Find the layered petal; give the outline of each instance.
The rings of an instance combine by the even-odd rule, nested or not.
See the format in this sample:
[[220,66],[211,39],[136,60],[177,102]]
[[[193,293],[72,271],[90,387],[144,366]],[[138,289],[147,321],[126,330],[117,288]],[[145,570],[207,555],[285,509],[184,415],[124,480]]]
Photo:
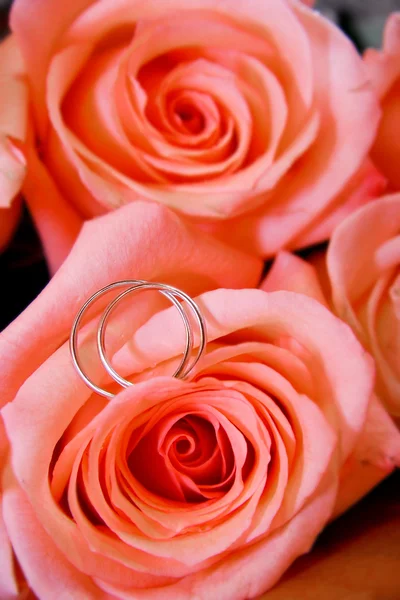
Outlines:
[[398,194],[383,197],[358,211],[343,222],[335,232],[328,250],[327,260],[334,305],[339,316],[349,323],[365,346],[370,350],[376,361],[378,369],[378,394],[393,414],[398,414],[399,380],[400,372],[398,338],[399,329],[398,290],[400,256],[399,245],[399,215],[400,199]]
[[[26,377],[31,373],[67,339],[73,317],[80,307],[83,299],[114,280],[133,279],[159,280],[177,285],[192,294],[221,285],[232,287],[257,284],[262,267],[261,261],[229,248],[181,222],[179,218],[167,209],[143,202],[139,202],[85,224],[69,256],[44,291],[1,335],[1,353],[4,366],[2,373],[3,403],[11,399]],[[146,302],[142,302],[142,311],[146,306]],[[152,311],[149,303],[146,311]],[[137,299],[139,307],[142,299]]]

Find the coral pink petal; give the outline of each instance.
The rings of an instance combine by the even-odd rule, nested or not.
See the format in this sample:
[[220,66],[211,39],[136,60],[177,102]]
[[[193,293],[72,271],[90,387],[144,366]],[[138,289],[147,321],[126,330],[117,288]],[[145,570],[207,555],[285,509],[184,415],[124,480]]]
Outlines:
[[[352,307],[375,282],[379,278],[381,271],[378,252],[382,244],[392,237],[397,236],[400,225],[400,194],[381,198],[361,209],[346,219],[337,229],[334,233],[328,248],[327,259],[328,270],[332,286],[333,298],[337,310],[342,317],[352,325],[361,336],[363,335],[358,321]],[[374,259],[377,254],[378,262]]]
[[[207,600],[240,600],[257,596],[274,585],[295,558],[310,549],[318,533],[329,518],[336,495],[336,489],[323,481],[320,487],[319,493],[285,526],[264,540],[260,541],[225,559],[215,566],[185,578],[172,585],[150,590],[131,590],[123,591],[114,586],[109,586],[98,582],[101,588],[112,594],[117,593],[122,600],[163,600],[170,597],[176,600],[185,600],[189,597],[207,598]],[[274,558],[266,562],[266,556]]]
[[[0,490],[0,597],[5,600],[14,600],[18,595],[18,583],[16,575],[13,552],[3,514],[3,483],[1,483]],[[8,442],[3,422],[0,416],[0,473],[3,481],[4,479],[4,471],[6,467],[6,463],[8,451]]]
[[318,301],[327,307],[327,301],[320,285],[317,273],[312,265],[293,254],[283,251],[276,257],[271,269],[262,283],[259,288],[269,292],[283,290],[291,291],[304,294]]
[[30,146],[27,150],[28,167],[27,174],[23,187],[23,193],[42,241],[50,271],[53,275],[67,257],[78,235],[84,220],[62,196],[46,167],[39,159],[34,148]]
[[352,455],[344,466],[341,474],[338,495],[332,519],[346,510],[360,499],[370,490],[391,473],[395,468],[400,466],[400,434],[395,424],[379,400],[374,396],[371,400],[368,410],[365,424]]
[[25,138],[27,130],[28,106],[28,88],[24,79],[24,63],[15,36],[11,35],[3,40],[0,45],[0,80],[2,88],[2,92],[0,100],[0,130],[1,134],[16,140],[23,141]]
[[332,206],[328,208],[325,215],[321,215],[316,221],[307,226],[305,230],[297,237],[291,243],[294,247],[299,248],[310,246],[324,241],[330,238],[333,232],[336,228],[345,218],[356,210],[384,193],[387,187],[387,180],[380,171],[376,169],[371,161],[367,160],[345,188],[340,193],[335,200]]
[[[321,216],[326,219],[324,213],[329,212],[331,203],[362,164],[375,135],[379,117],[379,110],[377,100],[370,87],[366,85],[367,78],[355,50],[350,45],[350,41],[334,27],[330,26],[317,15],[301,7],[301,3],[295,3],[294,8],[312,36],[315,77],[320,104],[324,107],[324,112],[320,111],[320,122],[330,121],[335,127],[330,135],[319,135],[318,131],[313,133],[313,143],[309,150],[306,164],[303,160],[297,169],[293,168],[294,177],[289,181],[284,180],[276,189],[276,195],[279,201],[260,209],[247,218],[229,221],[229,236],[239,244],[265,256],[273,255],[281,248],[290,246],[312,221],[316,222]],[[350,128],[359,132],[349,146],[347,133]],[[332,47],[336,58],[345,54],[347,59],[331,61]],[[326,235],[326,227],[322,228],[317,236]],[[226,234],[217,229],[217,234],[224,238]],[[365,128],[365,121],[371,122],[371,127]],[[344,163],[347,169],[341,169]]]
[[[75,0],[69,3],[64,3],[55,13],[52,0],[38,0],[33,3],[29,0],[17,0],[13,5],[10,18],[10,25],[18,44],[21,49],[27,70],[31,75],[31,85],[34,91],[34,104],[41,127],[43,132],[46,121],[45,98],[45,86],[48,67],[51,57],[59,41],[68,27],[79,14],[94,2],[91,0]],[[47,35],[42,35],[45,29]]]
[[[14,479],[13,485],[9,481],[3,502],[3,508],[9,534],[15,553],[31,589],[40,598],[62,597],[67,595],[71,595],[89,600],[109,600],[109,595],[100,591],[91,578],[74,567],[57,547],[38,521],[34,511],[25,494]],[[2,596],[5,600],[8,596]]]
[[[23,381],[68,337],[73,319],[85,299],[97,290],[115,280],[138,278],[172,283],[192,294],[219,286],[234,287],[253,286],[257,284],[262,267],[261,261],[226,246],[186,224],[166,208],[145,202],[137,202],[85,224],[70,254],[42,294],[1,334],[0,353],[3,367],[1,376],[4,402],[12,398]],[[94,258],[88,262],[88,256]]]
[[[215,290],[197,299],[208,321],[209,341],[239,330],[253,328],[257,333],[257,340],[264,336],[265,341],[269,341],[269,327],[273,328],[275,338],[282,336],[291,336],[326,365],[326,376],[332,384],[331,392],[335,398],[334,405],[339,407],[343,450],[346,457],[355,439],[355,432],[359,431],[362,424],[372,388],[372,366],[364,351],[349,328],[316,301],[303,295],[285,291],[268,293],[261,290]],[[131,372],[139,371],[151,364],[179,354],[178,323],[179,315],[168,309],[162,313],[156,315],[140,328],[125,348],[131,359]],[[347,403],[348,393],[355,394],[364,400],[355,407]],[[343,364],[342,355],[336,348],[349,347],[349,357]],[[158,335],[160,331],[165,331],[164,344],[160,347]],[[314,329],[311,324],[316,322],[320,323],[318,329]],[[354,386],[354,391],[349,392],[349,387]],[[338,372],[343,376],[338,379]]]

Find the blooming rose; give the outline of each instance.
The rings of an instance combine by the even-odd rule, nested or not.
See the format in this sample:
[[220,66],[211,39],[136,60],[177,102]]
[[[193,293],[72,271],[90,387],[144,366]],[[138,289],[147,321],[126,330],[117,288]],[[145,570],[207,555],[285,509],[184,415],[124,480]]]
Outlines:
[[[165,281],[176,285],[192,294],[223,285],[231,287],[256,285],[262,269],[261,261],[229,248],[184,224],[168,209],[141,201],[118,210],[104,218],[100,217],[85,225],[68,259],[43,292],[0,336],[0,358],[2,365],[0,376],[1,406],[12,400],[22,384],[32,373],[36,372],[66,339],[74,316],[85,298],[114,279],[135,278]],[[15,598],[17,591],[11,550],[0,510],[0,595],[2,599]],[[142,319],[157,306],[152,296],[136,299],[135,306],[140,309]],[[0,421],[0,470],[3,471],[7,449],[3,425]]]
[[363,181],[371,197],[381,190],[382,178],[365,160],[374,137],[379,117],[378,99],[367,81],[364,66],[354,47],[338,28],[301,2],[284,0],[236,2],[232,0],[149,0],[143,3],[138,0],[69,0],[54,8],[53,0],[15,0],[11,18],[11,28],[24,57],[34,111],[32,124],[41,158],[57,187],[56,197],[43,193],[37,174],[37,162],[30,167],[24,192],[53,266],[57,266],[71,244],[80,221],[141,198],[162,202],[220,236],[262,255],[271,255],[284,246],[298,247],[327,237],[335,223],[361,201],[352,194]]
[[20,215],[20,203],[16,198],[25,175],[25,158],[20,146],[26,136],[27,89],[22,77],[22,60],[14,38],[10,37],[0,44],[0,83],[1,87],[0,102],[0,251],[6,245],[13,233]]
[[380,98],[383,114],[372,151],[372,158],[388,179],[392,190],[400,190],[400,171],[399,167],[400,159],[400,12],[391,15],[387,22],[384,34],[383,47],[382,52],[371,48],[365,52],[365,62],[370,74],[371,79]]
[[[174,282],[193,294],[216,285],[255,285],[260,264],[186,228],[164,208],[136,203],[87,224],[70,255],[40,297],[6,331],[0,349],[1,362],[8,361],[6,389],[10,402],[2,411],[11,451],[3,473],[3,511],[5,528],[28,584],[41,600],[66,597],[93,599],[120,598],[246,600],[272,586],[296,556],[307,551],[326,522],[384,477],[400,458],[400,435],[373,395],[373,364],[349,328],[317,301],[302,294],[285,291],[214,289],[196,298],[207,321],[209,342],[207,353],[190,383],[168,378],[182,350],[180,317],[174,307],[162,310],[157,294],[140,296],[121,311],[110,324],[106,346],[119,373],[134,378],[136,385],[108,402],[90,392],[74,370],[66,341],[73,314],[87,295],[110,281],[127,277],[155,278]],[[86,366],[99,381],[106,382],[95,359],[93,322],[82,331],[80,350]]]
[[327,262],[332,290],[333,302],[337,313],[341,318],[349,323],[363,344],[374,356],[378,370],[378,392],[391,413],[400,416],[400,222],[400,193],[383,197],[356,212],[345,220],[333,234],[327,253]]

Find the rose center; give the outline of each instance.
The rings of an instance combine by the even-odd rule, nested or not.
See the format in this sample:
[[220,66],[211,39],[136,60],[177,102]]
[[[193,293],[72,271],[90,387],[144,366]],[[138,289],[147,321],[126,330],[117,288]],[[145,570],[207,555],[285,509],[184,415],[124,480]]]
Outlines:
[[138,443],[128,457],[128,465],[134,477],[150,491],[158,495],[178,501],[201,502],[212,498],[219,497],[229,489],[232,483],[235,471],[233,452],[227,434],[217,422],[212,422],[201,415],[189,414],[180,417],[166,418],[160,420]]
[[174,106],[174,112],[175,120],[177,119],[180,123],[189,133],[194,134],[198,134],[202,132],[205,126],[204,117],[201,112],[197,107],[186,102],[178,103]]

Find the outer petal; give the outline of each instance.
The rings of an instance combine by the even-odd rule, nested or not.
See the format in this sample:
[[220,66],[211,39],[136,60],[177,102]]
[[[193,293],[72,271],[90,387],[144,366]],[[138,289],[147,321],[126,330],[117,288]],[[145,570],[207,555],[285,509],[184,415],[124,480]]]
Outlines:
[[383,47],[382,51],[368,50],[365,54],[364,59],[374,86],[380,98],[383,114],[371,154],[373,159],[388,179],[393,190],[400,190],[400,178],[398,165],[400,158],[400,28],[400,11],[389,16],[385,29]]
[[28,0],[16,0],[13,4],[10,19],[10,26],[15,35],[18,45],[21,49],[34,92],[34,99],[37,115],[43,131],[46,120],[46,113],[44,99],[46,74],[51,55],[61,35],[79,13],[92,4],[93,0],[74,0],[60,4],[55,12],[53,0],[36,0],[32,2]]
[[[357,172],[363,163],[373,141],[379,119],[379,110],[375,95],[368,83],[366,73],[355,50],[346,37],[341,35],[336,27],[312,11],[307,10],[300,2],[293,4],[312,41],[317,102],[317,109],[321,116],[321,123],[325,125],[324,133],[320,131],[315,142],[305,158],[292,171],[293,178],[284,179],[274,192],[276,200],[268,211],[269,219],[260,224],[257,236],[263,245],[263,255],[270,255],[283,247],[287,247],[310,223],[322,218],[343,188]],[[349,145],[348,130],[355,131],[353,143]],[[369,127],[365,128],[365,122],[371,123]]]
[[362,206],[384,193],[387,187],[387,181],[380,171],[376,169],[369,159],[360,169],[334,201],[332,206],[319,218],[308,226],[291,244],[292,247],[301,248],[313,245],[324,241],[330,238],[336,227],[349,215]]
[[[334,230],[348,215],[377,197],[384,192],[387,186],[387,179],[375,168],[369,159],[362,166],[352,179],[330,204],[318,214],[302,229],[300,233],[289,240],[283,246],[290,248],[301,248],[328,240]],[[272,217],[270,208],[266,206],[250,214],[237,218],[231,219],[221,225],[214,225],[208,228],[220,239],[260,255],[271,256],[279,250],[280,246],[276,244],[270,230],[273,225],[279,227],[281,218],[284,218],[283,213]]]
[[323,305],[328,306],[327,302],[320,284],[317,273],[313,266],[295,255],[287,252],[282,251],[277,256],[270,271],[262,283],[260,288],[268,292],[283,290],[291,291],[304,294],[317,300]]
[[[84,598],[88,600],[107,600],[108,595],[102,593],[89,577],[81,573],[71,565],[57,548],[38,522],[31,505],[10,471],[8,475],[7,487],[3,503],[3,509],[9,535],[15,552],[31,589],[41,600],[50,600],[54,598]],[[20,526],[22,521],[25,525],[22,531]],[[6,600],[7,596],[1,596]]]
[[3,515],[3,486],[1,480],[3,477],[4,466],[7,458],[8,450],[8,442],[2,418],[0,416],[0,507],[0,597],[5,600],[15,599],[18,594],[18,584],[14,567],[13,553]]
[[183,579],[174,585],[150,590],[128,590],[126,594],[119,592],[121,600],[187,600],[187,598],[195,598],[201,600],[246,600],[258,597],[262,591],[274,585],[296,557],[309,551],[318,533],[329,515],[336,492],[335,487],[323,481],[318,492],[310,501],[288,524],[266,539],[236,553],[216,566]]
[[26,179],[23,186],[24,197],[28,205],[41,239],[51,273],[54,273],[66,258],[83,224],[83,220],[73,207],[73,204],[69,204],[60,193],[46,168],[39,159],[33,145],[29,145],[27,152],[28,163]]
[[1,376],[2,404],[11,399],[26,377],[30,374],[67,339],[73,318],[87,297],[112,281],[129,278],[172,282],[192,294],[219,286],[236,287],[256,285],[262,268],[261,261],[229,248],[185,224],[167,208],[144,202],[137,202],[85,224],[70,255],[41,295],[0,335],[0,353],[3,366]]
[[370,403],[365,424],[352,455],[343,469],[339,486],[339,491],[333,516],[333,519],[354,504],[383,479],[389,475],[396,466],[400,467],[400,435],[394,423],[378,399],[373,397]]

